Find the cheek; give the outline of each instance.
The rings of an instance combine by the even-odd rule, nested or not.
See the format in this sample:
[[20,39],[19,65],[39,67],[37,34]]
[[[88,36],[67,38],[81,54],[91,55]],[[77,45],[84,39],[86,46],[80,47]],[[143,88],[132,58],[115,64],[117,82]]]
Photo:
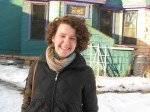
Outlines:
[[64,42],[63,41],[62,39],[61,39],[60,39],[55,42],[58,46],[59,45]]
[[63,41],[60,39],[55,38],[51,40],[53,41],[52,42],[57,45],[61,43]]
[[77,45],[77,41],[75,44],[75,48]]
[[75,48],[76,50],[78,45],[76,41]]
[[75,49],[77,46],[77,42],[75,42],[72,44],[74,47]]

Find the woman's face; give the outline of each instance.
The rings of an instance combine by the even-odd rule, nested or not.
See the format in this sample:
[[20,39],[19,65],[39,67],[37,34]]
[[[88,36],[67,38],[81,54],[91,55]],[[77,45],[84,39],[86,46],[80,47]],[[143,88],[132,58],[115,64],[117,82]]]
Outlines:
[[63,23],[61,24],[60,24],[58,28],[56,33],[52,39],[52,41],[54,44],[55,50],[60,59],[63,59],[70,55],[72,53],[73,53],[77,45],[77,42],[76,33],[75,29],[70,26],[70,25]]

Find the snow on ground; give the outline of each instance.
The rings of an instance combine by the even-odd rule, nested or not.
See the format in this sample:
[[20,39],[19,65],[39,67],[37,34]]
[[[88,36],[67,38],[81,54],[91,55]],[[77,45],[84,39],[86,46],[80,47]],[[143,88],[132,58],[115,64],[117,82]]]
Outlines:
[[0,79],[4,80],[5,81],[11,82],[15,84],[20,87],[24,87],[25,83],[25,80],[28,74],[29,67],[25,67],[22,69],[18,68],[15,66],[9,65],[11,66],[1,65],[0,66]]
[[112,92],[136,92],[134,91],[150,92],[150,79],[146,78],[138,77],[132,77],[134,76],[128,77],[104,77],[100,76],[102,77],[98,76],[100,77],[96,77],[96,81],[97,89],[98,92],[109,92],[107,91]]
[[5,85],[0,84],[0,112],[20,112],[20,109],[22,101],[22,94],[21,96],[20,91],[17,91],[9,87],[3,86]]
[[[98,92],[97,96],[98,98],[99,112],[146,112],[150,112],[150,79],[139,77],[126,77],[122,78],[118,77],[118,78],[105,77],[99,76],[100,77],[96,77],[97,91]],[[19,89],[24,87],[25,85],[25,80],[27,76],[29,68],[28,66],[27,66],[22,69],[17,67],[13,65],[5,66],[7,65],[0,65],[0,112],[11,112],[20,112],[21,105],[22,101],[22,95],[20,90]],[[15,85],[17,86],[14,90]],[[3,81],[7,82],[9,83],[3,83],[5,82]],[[140,92],[138,91],[142,91],[142,93]]]
[[150,92],[149,94],[133,93],[129,93],[123,94],[125,93],[120,94],[114,93],[106,93],[104,94],[99,94],[98,97],[99,112],[150,112]]

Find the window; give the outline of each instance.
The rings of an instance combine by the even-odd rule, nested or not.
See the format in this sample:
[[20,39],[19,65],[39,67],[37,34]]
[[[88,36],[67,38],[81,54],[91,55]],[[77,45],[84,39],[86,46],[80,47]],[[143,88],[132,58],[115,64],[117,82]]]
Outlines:
[[105,34],[112,37],[112,13],[114,12],[107,10],[102,10],[101,12],[101,16],[100,27],[100,31],[101,31]]
[[47,19],[47,12],[48,14],[47,9],[47,5],[45,4],[32,4],[31,7],[31,20],[30,33],[30,37],[31,41],[33,39],[41,40],[45,40],[45,27],[47,23],[46,21]]
[[88,18],[89,16],[89,5],[87,4],[83,4],[79,3],[81,4],[66,3],[65,6],[65,12],[64,10],[65,14],[70,15],[77,16],[85,18]]
[[114,21],[113,19],[114,23],[113,29],[114,27],[113,32],[113,37],[115,40],[115,44],[122,44],[122,29],[123,25],[122,24],[123,18],[122,14],[123,16],[123,11],[117,10],[115,10],[114,13]]
[[137,11],[125,11],[124,14],[124,20],[123,35],[123,44],[132,45],[136,45],[137,38],[136,40],[137,32]]
[[115,40],[115,44],[133,45],[136,45],[137,41],[137,21],[138,11],[134,10],[129,10],[125,11],[121,10],[101,10],[101,14],[100,17],[101,15],[100,24],[100,31],[109,36],[114,38]]

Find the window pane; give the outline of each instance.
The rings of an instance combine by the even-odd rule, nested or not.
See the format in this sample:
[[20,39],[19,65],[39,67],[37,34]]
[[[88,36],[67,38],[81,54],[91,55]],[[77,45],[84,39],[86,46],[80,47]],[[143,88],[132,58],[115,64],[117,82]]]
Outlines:
[[115,18],[114,22],[115,20],[114,25],[114,29],[115,27],[114,34],[115,44],[122,44],[122,26],[123,28],[122,23],[122,11],[115,11],[115,15],[114,20]]
[[137,28],[137,11],[127,11],[125,12],[124,21],[124,30],[123,35],[124,39],[123,43],[125,44],[132,45],[136,45],[136,40],[137,42],[136,35],[137,30],[136,32]]
[[67,8],[67,14],[80,15],[85,16],[86,11],[86,7],[84,6],[80,6],[68,5]]
[[71,15],[80,17],[85,18],[89,18],[89,4],[82,3],[84,4],[80,3],[74,4],[75,3],[66,2],[65,5],[64,10],[64,14],[67,15]]
[[45,32],[46,18],[46,12],[45,8],[46,10],[46,5],[32,4],[32,11],[31,15],[32,13],[31,18],[31,39],[40,39],[44,40],[45,38]]
[[101,31],[107,35],[110,36],[112,36],[112,11],[101,11],[101,20],[100,31]]

